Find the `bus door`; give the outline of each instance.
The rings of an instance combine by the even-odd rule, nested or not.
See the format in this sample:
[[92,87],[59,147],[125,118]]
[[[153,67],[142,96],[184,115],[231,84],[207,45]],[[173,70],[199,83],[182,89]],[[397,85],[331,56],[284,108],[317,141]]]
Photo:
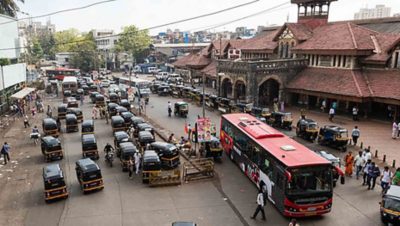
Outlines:
[[285,169],[283,169],[283,167],[279,165],[275,165],[275,169],[273,173],[273,181],[275,182],[273,187],[272,188],[272,197],[275,202],[276,207],[282,212],[284,211],[285,188],[286,182]]

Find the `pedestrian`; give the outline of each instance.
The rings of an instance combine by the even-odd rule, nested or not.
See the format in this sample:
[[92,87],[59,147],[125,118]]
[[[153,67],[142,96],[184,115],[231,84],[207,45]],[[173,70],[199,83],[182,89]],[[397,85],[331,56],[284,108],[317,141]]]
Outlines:
[[289,224],[289,226],[301,226],[297,223],[296,219],[292,219]]
[[132,179],[133,179],[133,174],[134,162],[131,156],[130,155],[127,165],[129,174],[129,178]]
[[106,124],[110,123],[109,122],[109,114],[107,110],[105,112],[105,116]]
[[329,121],[331,121],[332,123],[335,114],[335,110],[332,106],[332,108],[330,108],[329,113]]
[[332,107],[335,111],[337,108],[337,102],[335,100],[332,104]]
[[140,152],[136,152],[134,155],[135,171],[136,175],[138,175],[140,170],[141,160],[141,156]]
[[367,180],[369,168],[371,167],[371,161],[372,160],[368,159],[363,168],[363,184],[361,185],[367,185]]
[[25,128],[30,127],[29,120],[27,115],[25,115],[24,120],[24,126]]
[[50,106],[51,105],[48,105],[47,112],[48,117],[51,118],[52,116],[52,110]]
[[300,109],[301,119],[306,119],[306,109],[302,108]]
[[396,139],[396,138],[398,134],[398,124],[394,121],[392,125],[392,138],[395,139]]
[[176,140],[174,136],[174,132],[173,134],[172,132],[168,139],[168,143],[176,143]]
[[251,219],[255,219],[259,212],[261,211],[262,215],[262,220],[266,220],[264,209],[264,195],[261,189],[259,189],[257,197],[257,205],[258,205],[255,212],[254,213],[252,217],[251,215]]
[[369,149],[367,148],[365,148],[363,154],[364,162],[367,162],[368,160],[372,160],[372,155]]
[[284,112],[285,108],[285,104],[284,101],[281,101],[280,104],[280,111],[283,112]]
[[358,121],[358,109],[355,105],[352,110],[353,119],[354,121]]
[[373,190],[375,186],[377,177],[381,176],[380,175],[380,171],[379,167],[375,165],[375,161],[374,163],[373,161],[368,169],[367,183],[368,187],[367,189],[369,190]]
[[192,130],[190,122],[187,127],[188,131],[188,140],[191,140]]
[[347,176],[351,177],[353,172],[354,157],[353,156],[351,151],[349,151],[347,155],[345,157],[345,171]]
[[82,106],[84,102],[84,96],[83,93],[80,97],[80,100]]
[[4,159],[4,165],[8,164],[7,163],[7,161],[10,161],[9,150],[10,152],[10,147],[7,142],[5,142],[0,152]]
[[31,112],[33,118],[36,114],[36,108],[34,107],[32,107]]
[[362,151],[359,151],[359,154],[355,157],[354,164],[355,168],[356,166],[356,178],[358,181],[359,177],[359,176],[362,170],[362,168],[365,162],[363,157],[362,155]]
[[325,112],[326,106],[326,100],[323,100],[321,104],[321,111],[324,112]]
[[390,171],[388,166],[385,166],[383,172],[382,170],[381,181],[382,193],[385,193],[387,190],[390,184],[391,179],[392,175],[391,171]]
[[170,101],[168,101],[168,116],[171,117],[172,109],[172,105]]
[[97,108],[94,106],[92,109],[92,119],[97,119]]
[[357,144],[358,139],[360,135],[360,129],[359,131],[358,126],[355,126],[353,130],[352,131],[352,135],[353,145],[356,146]]

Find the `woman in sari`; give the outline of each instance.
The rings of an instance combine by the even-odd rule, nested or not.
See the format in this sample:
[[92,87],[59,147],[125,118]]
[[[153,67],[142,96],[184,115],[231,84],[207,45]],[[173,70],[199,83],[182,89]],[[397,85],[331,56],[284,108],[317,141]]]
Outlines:
[[345,172],[347,176],[352,176],[353,170],[353,166],[354,158],[352,154],[352,152],[348,152],[348,153],[345,158]]

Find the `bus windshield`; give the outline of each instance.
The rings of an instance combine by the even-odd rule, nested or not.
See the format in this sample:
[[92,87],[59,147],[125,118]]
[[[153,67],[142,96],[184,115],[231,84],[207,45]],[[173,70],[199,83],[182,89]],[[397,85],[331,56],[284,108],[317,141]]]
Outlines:
[[298,195],[314,193],[327,192],[332,192],[332,171],[330,166],[322,166],[320,167],[308,167],[292,169],[291,172],[291,181],[287,185],[287,193],[290,195]]

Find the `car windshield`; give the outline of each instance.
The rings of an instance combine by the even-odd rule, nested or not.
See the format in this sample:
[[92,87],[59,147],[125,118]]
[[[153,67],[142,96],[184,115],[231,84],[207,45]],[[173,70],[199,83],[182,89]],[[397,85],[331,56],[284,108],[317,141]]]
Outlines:
[[384,208],[395,211],[400,212],[400,201],[398,200],[393,199],[389,198],[386,198],[384,201]]
[[331,166],[320,166],[318,167],[308,167],[293,169],[291,170],[292,180],[287,185],[287,193],[293,195],[298,195],[314,193],[325,192],[332,192],[332,172],[330,169]]

